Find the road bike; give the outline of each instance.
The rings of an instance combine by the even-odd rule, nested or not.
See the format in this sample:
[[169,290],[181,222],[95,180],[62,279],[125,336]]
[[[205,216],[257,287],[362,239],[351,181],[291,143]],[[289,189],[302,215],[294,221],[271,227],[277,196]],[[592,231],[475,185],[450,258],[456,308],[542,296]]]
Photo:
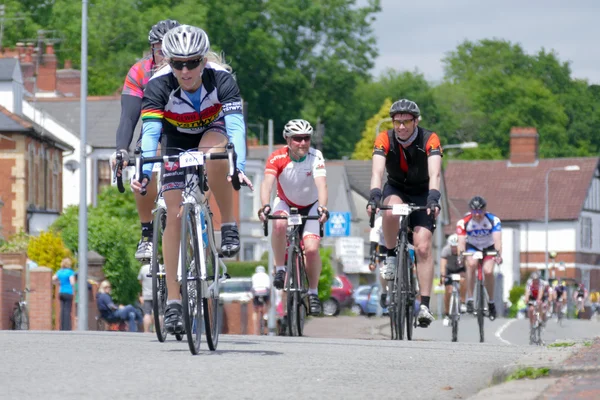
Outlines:
[[12,311],[9,317],[13,330],[29,330],[29,313],[27,303],[25,299],[25,293],[32,291],[27,288],[21,291],[14,288],[11,290],[7,290],[7,292],[17,293],[20,299],[15,303]]
[[539,345],[543,345],[544,343],[541,337],[542,330],[543,324],[537,304],[537,302],[533,301],[528,301],[528,307],[534,307],[533,314],[533,323],[530,324],[530,344]]
[[[417,326],[415,311],[415,304],[417,293],[417,280],[415,274],[417,264],[410,255],[409,248],[409,217],[412,212],[428,209],[426,206],[417,206],[413,204],[395,204],[393,205],[382,205],[378,207],[381,210],[391,210],[393,215],[399,216],[400,220],[400,225],[397,238],[395,250],[396,255],[395,274],[394,280],[389,285],[388,295],[389,299],[388,312],[390,317],[391,335],[391,340],[403,340],[406,327],[406,340],[412,340],[413,328]],[[374,223],[375,213],[372,211],[370,219],[370,226],[373,227]]]
[[[220,285],[228,278],[227,269],[215,244],[212,214],[205,193],[209,190],[205,167],[205,161],[225,159],[229,161],[229,177],[235,173],[235,156],[233,144],[227,144],[223,152],[208,153],[198,150],[183,150],[179,155],[147,157],[142,156],[140,148],[136,149],[136,176],[142,181],[142,168],[144,164],[155,163],[178,162],[180,168],[185,168],[185,187],[182,192],[182,198],[180,215],[181,219],[181,235],[178,268],[178,279],[180,283],[183,308],[184,328],[191,354],[199,354],[202,332],[204,330],[209,349],[214,351],[217,347],[220,328],[219,323],[219,301]],[[165,276],[160,273],[160,267],[155,266],[152,272],[159,271],[156,277],[157,283]],[[166,285],[164,285],[164,298],[166,298]],[[154,226],[160,228],[162,222]],[[154,257],[158,266],[158,257]]]
[[463,252],[462,255],[467,256],[471,255],[477,262],[477,267],[476,276],[477,280],[475,286],[475,297],[474,314],[476,314],[479,328],[480,338],[480,342],[484,343],[484,319],[488,314],[489,297],[485,286],[483,268],[483,262],[486,257],[491,256],[496,256],[498,251],[486,250],[481,251]]
[[[306,316],[309,312],[308,295],[308,278],[305,267],[305,260],[301,235],[303,229],[304,221],[309,220],[318,220],[320,216],[311,216],[299,214],[298,208],[294,207],[290,207],[290,215],[267,215],[263,224],[264,232],[264,236],[268,236],[268,220],[279,219],[287,219],[288,223],[287,234],[286,267],[286,278],[284,290],[286,294],[286,319],[285,324],[287,328],[289,336],[303,336],[304,324]],[[323,237],[323,225],[320,223],[320,236]]]
[[458,327],[458,323],[460,319],[461,311],[460,293],[460,289],[461,273],[452,273],[452,274],[445,276],[451,279],[452,283],[452,291],[450,299],[449,314],[452,330],[452,342],[457,342]]

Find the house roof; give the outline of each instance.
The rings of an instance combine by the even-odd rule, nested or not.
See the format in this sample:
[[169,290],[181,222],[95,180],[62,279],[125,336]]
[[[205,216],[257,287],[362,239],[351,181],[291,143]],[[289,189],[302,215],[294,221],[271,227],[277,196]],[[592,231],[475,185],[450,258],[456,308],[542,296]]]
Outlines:
[[349,179],[350,187],[363,197],[368,199],[370,194],[370,185],[372,168],[372,164],[371,160],[344,160],[343,162]]
[[[256,160],[266,160],[269,155],[268,146],[266,145],[247,145],[247,154],[246,158]],[[278,144],[273,146],[273,151],[285,146],[281,144]]]
[[53,143],[56,146],[64,150],[73,150],[73,147],[66,143],[60,140],[37,124],[30,120],[26,117],[17,115],[9,111],[4,107],[0,105],[0,132],[13,132],[17,133],[30,134],[38,139]]
[[18,60],[15,58],[0,58],[0,81],[13,81],[13,74]]
[[487,209],[504,221],[540,221],[545,219],[545,184],[546,174],[550,169],[576,165],[580,167],[580,171],[554,171],[549,176],[549,220],[578,220],[596,169],[600,167],[599,158],[595,157],[571,158],[541,159],[535,166],[509,166],[507,160],[491,161],[449,161],[445,173],[448,195],[450,202],[452,226],[468,211],[468,202],[475,194],[485,198],[488,204]]
[[[87,104],[87,131],[86,133],[88,145],[97,148],[114,148],[116,144],[116,132],[118,127],[121,111],[120,96],[116,97],[88,97]],[[59,123],[75,135],[79,137],[80,127],[80,99],[76,98],[46,98],[42,99],[36,99],[35,102],[31,102],[32,106],[47,113]],[[133,141],[138,139],[141,128],[141,123],[138,123],[135,130]]]

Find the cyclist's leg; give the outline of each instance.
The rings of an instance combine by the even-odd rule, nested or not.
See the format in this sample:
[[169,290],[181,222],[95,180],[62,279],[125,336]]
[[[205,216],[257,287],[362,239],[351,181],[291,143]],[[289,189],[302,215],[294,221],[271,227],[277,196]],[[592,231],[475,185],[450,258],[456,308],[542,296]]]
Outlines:
[[[141,238],[138,244],[137,250],[135,254],[136,259],[150,259],[152,255],[152,236],[153,232],[152,225],[152,210],[153,210],[157,194],[157,184],[158,174],[153,172],[151,181],[146,188],[146,195],[142,196],[140,193],[134,192],[134,196],[137,210],[141,225]],[[141,147],[141,134],[136,146]]]
[[254,304],[253,313],[253,320],[255,324],[255,330],[256,334],[260,335],[261,333],[260,329],[261,325],[261,320],[260,322],[261,314],[261,310],[262,306],[260,302],[259,296],[254,295],[253,300],[253,306]]
[[[239,233],[235,218],[233,203],[234,198],[232,185],[227,182],[225,178],[228,172],[229,165],[227,160],[213,160],[206,163],[206,169],[208,176],[208,182],[210,190],[213,193],[221,215],[221,251],[228,257],[233,257],[239,252],[240,244]],[[207,131],[203,133],[199,144],[200,150],[210,152],[222,152],[228,141],[227,135],[223,121],[222,125],[215,123]]]
[[[466,295],[467,313],[473,313],[474,303],[474,290],[475,284],[477,280],[476,273],[478,265],[478,260],[474,259],[471,255],[465,257],[466,279]],[[467,252],[471,252],[478,251],[474,247],[467,245],[466,250]]]
[[[380,274],[387,280],[393,280],[395,272],[393,265],[396,263],[396,256],[395,252],[396,248],[396,240],[399,228],[399,217],[393,215],[391,210],[386,210],[382,212],[382,228],[386,247],[388,251],[387,257],[382,269],[380,270]],[[400,196],[400,191],[387,183],[386,183],[383,189],[383,204],[385,205],[402,204],[403,202]]]
[[491,319],[496,319],[496,312],[494,300],[494,291],[495,279],[493,271],[494,269],[494,257],[486,257],[483,263],[483,268],[485,283],[486,290],[488,294],[488,308],[489,315]]
[[450,300],[452,293],[453,288],[452,285],[452,280],[449,276],[444,279],[445,293],[444,299],[445,301],[445,307],[444,305],[445,310],[445,314],[447,317],[450,313],[450,308],[449,310],[450,304]]
[[[274,259],[276,275],[272,284],[278,289],[283,289],[285,278],[285,255],[287,243],[287,219],[274,219],[271,226],[272,232],[271,237]],[[274,201],[272,215],[289,215],[289,207],[284,201],[277,197]]]
[[[318,298],[318,285],[322,267],[322,263],[319,252],[320,237],[319,234],[319,224],[317,220],[307,220],[304,229],[303,235],[304,251],[306,259],[306,269],[309,282],[309,290],[308,290],[311,315],[318,315],[321,311],[321,304]],[[311,208],[308,214],[310,216],[316,216],[318,205],[316,202]]]

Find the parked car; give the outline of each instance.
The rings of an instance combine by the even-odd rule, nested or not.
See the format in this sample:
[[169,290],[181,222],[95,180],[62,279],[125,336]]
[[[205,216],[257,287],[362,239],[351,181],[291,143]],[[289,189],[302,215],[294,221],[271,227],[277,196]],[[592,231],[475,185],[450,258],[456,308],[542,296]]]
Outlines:
[[[376,314],[379,301],[379,287],[376,285],[362,285],[354,292],[354,302],[353,309],[356,314],[366,315],[369,316]],[[388,313],[387,308],[382,309],[384,315]]]
[[225,282],[221,283],[219,297],[221,301],[226,302],[232,302],[236,301],[241,302],[247,302],[252,301],[253,297],[252,290],[252,278],[228,278]]
[[334,277],[331,290],[331,297],[323,303],[323,313],[327,316],[335,316],[339,314],[342,308],[346,307],[350,308],[354,302],[353,296],[353,285],[345,275],[338,275]]

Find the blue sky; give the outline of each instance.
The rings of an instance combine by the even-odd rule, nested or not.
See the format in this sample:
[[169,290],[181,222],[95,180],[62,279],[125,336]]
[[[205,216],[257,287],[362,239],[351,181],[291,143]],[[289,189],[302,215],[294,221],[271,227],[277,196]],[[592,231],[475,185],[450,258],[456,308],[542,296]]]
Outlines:
[[[373,71],[376,76],[388,68],[413,71],[417,68],[429,81],[436,82],[443,78],[442,57],[466,39],[474,41],[486,38],[498,38],[520,44],[528,54],[537,53],[540,49],[555,50],[562,62],[571,61],[572,77],[587,79],[590,84],[600,84],[600,1],[596,0],[505,0],[501,2],[469,0],[414,0],[409,2],[401,0],[381,0],[382,13],[377,14],[374,29],[378,42],[379,54]],[[364,4],[366,0],[358,0],[358,4]]]

